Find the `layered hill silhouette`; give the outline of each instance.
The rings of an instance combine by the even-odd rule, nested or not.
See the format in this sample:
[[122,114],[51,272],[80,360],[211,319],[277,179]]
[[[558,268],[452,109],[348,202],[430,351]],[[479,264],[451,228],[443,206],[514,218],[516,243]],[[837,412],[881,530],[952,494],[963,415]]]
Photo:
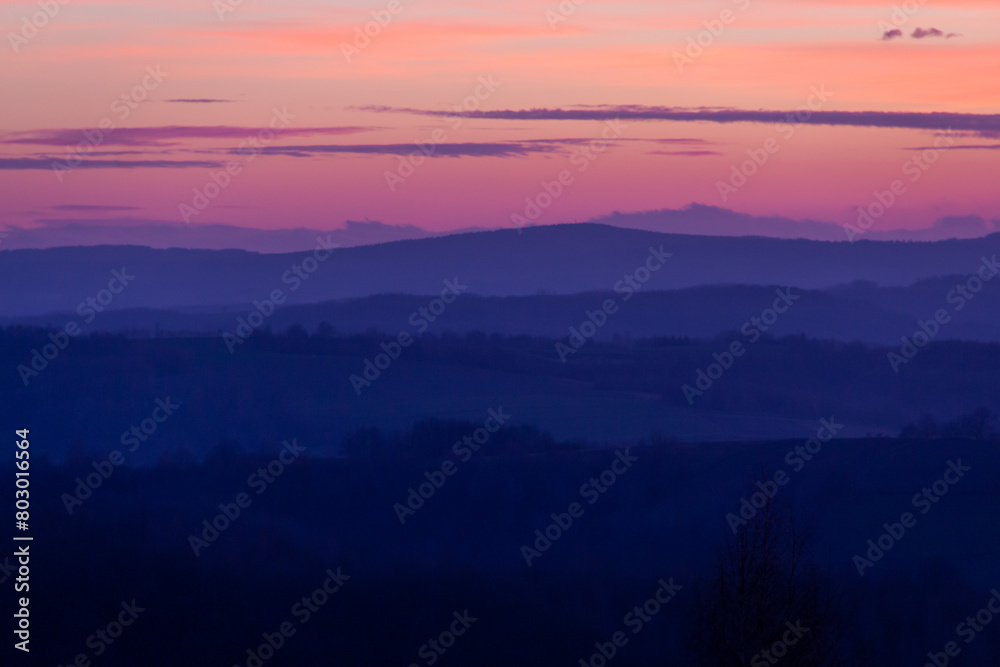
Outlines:
[[[426,330],[435,333],[453,332],[459,334],[474,332],[565,338],[607,299],[616,299],[620,308],[593,334],[596,340],[672,337],[711,338],[746,329],[752,337],[755,328],[770,337],[803,334],[811,338],[861,342],[880,345],[899,344],[901,336],[910,335],[939,309],[946,308],[950,318],[935,335],[935,339],[1000,342],[1000,287],[982,291],[958,313],[945,297],[964,279],[963,275],[928,279],[907,287],[880,287],[866,281],[821,290],[780,289],[797,300],[773,325],[756,326],[751,320],[773,305],[778,286],[714,285],[637,293],[627,302],[613,291],[560,295],[488,297],[472,294],[457,299],[440,318],[426,324]],[[312,333],[325,324],[341,334],[350,335],[374,330],[391,335],[404,331],[420,333],[409,320],[411,315],[428,306],[429,296],[392,294],[277,307],[266,321],[267,328],[279,333],[297,325]],[[89,331],[132,332],[157,335],[233,333],[239,321],[253,309],[248,305],[186,310],[143,308],[127,308],[104,313],[87,327]],[[0,324],[15,324],[58,329],[68,321],[81,319],[70,311],[14,318],[0,316]]]
[[237,250],[161,250],[132,246],[104,246],[0,251],[0,281],[6,288],[0,302],[0,317],[15,318],[76,311],[78,305],[107,287],[113,271],[124,269],[136,278],[104,308],[108,311],[133,308],[216,311],[229,306],[246,307],[280,289],[289,304],[306,304],[384,294],[434,295],[442,291],[444,281],[458,279],[468,294],[497,297],[613,291],[617,282],[644,266],[652,248],[672,255],[662,270],[652,273],[643,290],[672,290],[711,285],[793,286],[803,289],[827,289],[861,280],[885,287],[905,287],[919,281],[940,276],[970,276],[1000,249],[1000,233],[974,239],[927,242],[830,242],[752,237],[715,237],[665,234],[593,224],[572,224],[472,233],[331,250],[326,261],[315,261],[313,252],[266,254]]

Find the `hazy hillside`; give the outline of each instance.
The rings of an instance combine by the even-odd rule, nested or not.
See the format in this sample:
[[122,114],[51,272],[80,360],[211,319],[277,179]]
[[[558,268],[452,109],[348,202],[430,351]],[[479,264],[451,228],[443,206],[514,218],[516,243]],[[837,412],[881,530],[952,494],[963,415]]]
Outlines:
[[[982,405],[1000,414],[1000,397],[995,390],[1000,361],[997,344],[939,343],[929,346],[896,375],[888,365],[885,348],[791,338],[748,343],[746,352],[700,396],[687,400],[683,385],[699,385],[698,376],[731,341],[661,340],[617,344],[589,343],[561,364],[552,339],[492,336],[423,336],[410,345],[377,376],[367,367],[393,338],[373,334],[348,337],[256,334],[231,355],[220,338],[129,339],[109,336],[80,336],[25,385],[15,369],[29,363],[44,337],[37,331],[0,330],[0,366],[8,369],[8,382],[0,384],[0,403],[34,427],[50,456],[62,460],[73,447],[96,454],[118,447],[121,434],[150,414],[156,400],[169,397],[183,406],[130,460],[155,462],[162,453],[184,449],[198,459],[224,440],[235,440],[250,450],[295,435],[314,440],[313,456],[336,454],[346,434],[362,428],[404,429],[427,417],[476,420],[490,407],[502,406],[514,415],[513,423],[537,426],[561,440],[630,443],[657,433],[687,441],[811,437],[817,418],[834,416],[846,425],[839,438],[896,432],[927,413],[943,423]],[[370,384],[359,384],[352,376],[369,378]]]
[[457,278],[472,293],[488,296],[534,295],[542,292],[562,294],[613,290],[617,282],[644,266],[652,247],[673,255],[663,268],[650,274],[645,289],[672,289],[717,284],[791,285],[805,289],[823,288],[865,279],[885,286],[904,286],[925,278],[943,275],[971,275],[979,268],[982,256],[993,256],[1000,248],[1000,233],[978,239],[917,243],[860,241],[853,243],[747,237],[733,238],[673,235],[587,224],[473,233],[336,250],[324,261],[316,261],[312,253],[260,254],[236,250],[154,250],[130,245],[0,251],[0,283],[6,287],[0,300],[0,315],[12,316],[74,311],[80,303],[107,287],[114,269],[136,276],[122,293],[113,298],[107,309],[194,307],[249,304],[281,289],[289,303],[306,303],[390,293],[433,295],[442,289],[444,280]]
[[[615,299],[620,307],[594,335],[597,340],[630,337],[683,336],[709,338],[739,330],[774,304],[776,286],[716,285],[665,291],[638,292],[628,300],[613,292],[505,297],[487,297],[471,294],[457,299],[433,322],[427,322],[427,331],[567,337],[571,327],[577,327],[607,299]],[[929,279],[908,287],[879,287],[871,283],[859,283],[823,290],[790,290],[799,300],[766,331],[772,335],[802,334],[814,338],[894,345],[917,329],[917,322],[927,320],[940,308],[948,309],[951,318],[934,338],[1000,342],[1000,280],[994,289],[984,289],[960,312],[946,298],[963,276]],[[416,330],[409,318],[432,300],[432,296],[396,294],[278,307],[265,324],[278,333],[298,324],[313,333],[325,322],[344,335],[374,330],[389,334]],[[234,332],[240,317],[245,319],[252,306],[232,305],[224,307],[191,311],[127,308],[102,314],[84,327],[86,331],[145,332],[151,335]],[[80,317],[70,312],[15,318],[0,318],[0,323],[59,328]]]

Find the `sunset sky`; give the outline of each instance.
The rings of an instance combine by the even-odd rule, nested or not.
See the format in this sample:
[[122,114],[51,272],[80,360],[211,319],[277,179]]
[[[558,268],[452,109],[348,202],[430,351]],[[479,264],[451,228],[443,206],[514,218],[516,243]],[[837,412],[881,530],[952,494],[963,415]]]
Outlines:
[[[51,1],[49,18],[37,3],[0,1],[2,101],[0,121],[0,228],[57,226],[76,221],[110,225],[217,223],[262,228],[340,228],[347,219],[416,225],[432,230],[506,226],[564,172],[565,186],[533,222],[540,224],[589,220],[609,213],[681,208],[696,202],[753,214],[850,223],[898,178],[906,187],[879,222],[880,229],[923,228],[948,215],[1000,218],[997,160],[1000,155],[999,8],[994,0],[912,0],[912,14],[870,0],[725,0],[698,2],[584,0],[580,3],[510,0],[491,8],[472,0],[387,0],[332,2],[172,0],[119,2]],[[729,191],[718,185],[767,144],[772,150],[745,183]],[[718,110],[794,112],[813,104],[803,123],[776,125],[774,114],[719,115]],[[399,163],[418,142],[434,152],[411,171]]]

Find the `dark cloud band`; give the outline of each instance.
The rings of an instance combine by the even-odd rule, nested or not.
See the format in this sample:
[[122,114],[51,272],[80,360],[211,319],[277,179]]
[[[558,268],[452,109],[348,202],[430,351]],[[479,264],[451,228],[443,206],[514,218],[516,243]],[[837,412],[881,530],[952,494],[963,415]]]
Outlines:
[[[747,122],[752,123],[803,123],[817,125],[939,130],[962,130],[980,133],[1000,131],[1000,114],[975,114],[940,112],[812,111],[808,115],[795,111],[765,110],[747,110],[727,108],[686,108],[627,105],[580,108],[544,108],[521,110],[503,110],[468,112],[466,116],[481,119],[536,121],[541,120],[608,120],[612,119],[633,120],[729,123]],[[392,112],[431,116],[450,116],[450,112],[407,108],[385,107],[365,107],[366,110],[383,113]]]

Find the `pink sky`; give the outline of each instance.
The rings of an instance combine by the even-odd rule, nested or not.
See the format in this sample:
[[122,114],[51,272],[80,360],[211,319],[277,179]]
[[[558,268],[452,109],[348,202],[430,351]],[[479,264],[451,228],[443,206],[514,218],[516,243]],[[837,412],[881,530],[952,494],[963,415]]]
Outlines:
[[[992,82],[1000,65],[1000,8],[986,0],[925,0],[912,15],[893,14],[893,3],[825,0],[728,0],[693,2],[506,0],[503,4],[453,0],[281,3],[270,0],[168,0],[124,3],[68,1],[35,32],[30,26],[38,4],[0,0],[0,71],[5,92],[0,130],[0,229],[95,221],[101,224],[218,223],[263,228],[340,227],[347,219],[418,225],[432,230],[507,226],[565,170],[573,178],[534,221],[539,224],[587,220],[612,212],[682,208],[694,202],[755,214],[849,223],[897,178],[907,187],[879,222],[880,230],[927,227],[942,216],[1000,217],[1000,189],[996,185],[1000,117],[972,119],[967,114],[1000,115],[1000,91]],[[610,135],[604,119],[563,120],[557,111],[600,107],[612,118],[618,107],[795,111],[819,88],[829,99],[811,98],[817,111],[945,113],[931,122],[900,120],[897,127],[860,127],[855,123],[801,124],[792,131],[763,120],[723,123],[710,120],[627,119]],[[466,101],[480,111],[548,109],[536,118],[442,117],[399,110],[449,111]],[[767,144],[774,150],[743,185],[723,196],[718,185]],[[433,154],[399,182],[399,161],[419,141],[437,145]],[[252,159],[235,149],[270,124],[278,128]],[[981,129],[953,134],[951,149],[925,153],[956,120]],[[373,11],[391,19],[366,43],[355,40],[355,29],[373,21]],[[67,163],[67,146],[85,142],[80,165],[69,171],[53,171],[52,162]],[[208,187],[214,197],[199,211],[197,194]],[[935,159],[914,178],[913,159]],[[613,136],[602,153],[588,143]],[[885,29],[898,27],[901,36],[883,40]],[[916,29],[942,32],[915,39]],[[701,39],[700,51],[689,49],[689,39]],[[231,178],[220,175],[233,160]]]

